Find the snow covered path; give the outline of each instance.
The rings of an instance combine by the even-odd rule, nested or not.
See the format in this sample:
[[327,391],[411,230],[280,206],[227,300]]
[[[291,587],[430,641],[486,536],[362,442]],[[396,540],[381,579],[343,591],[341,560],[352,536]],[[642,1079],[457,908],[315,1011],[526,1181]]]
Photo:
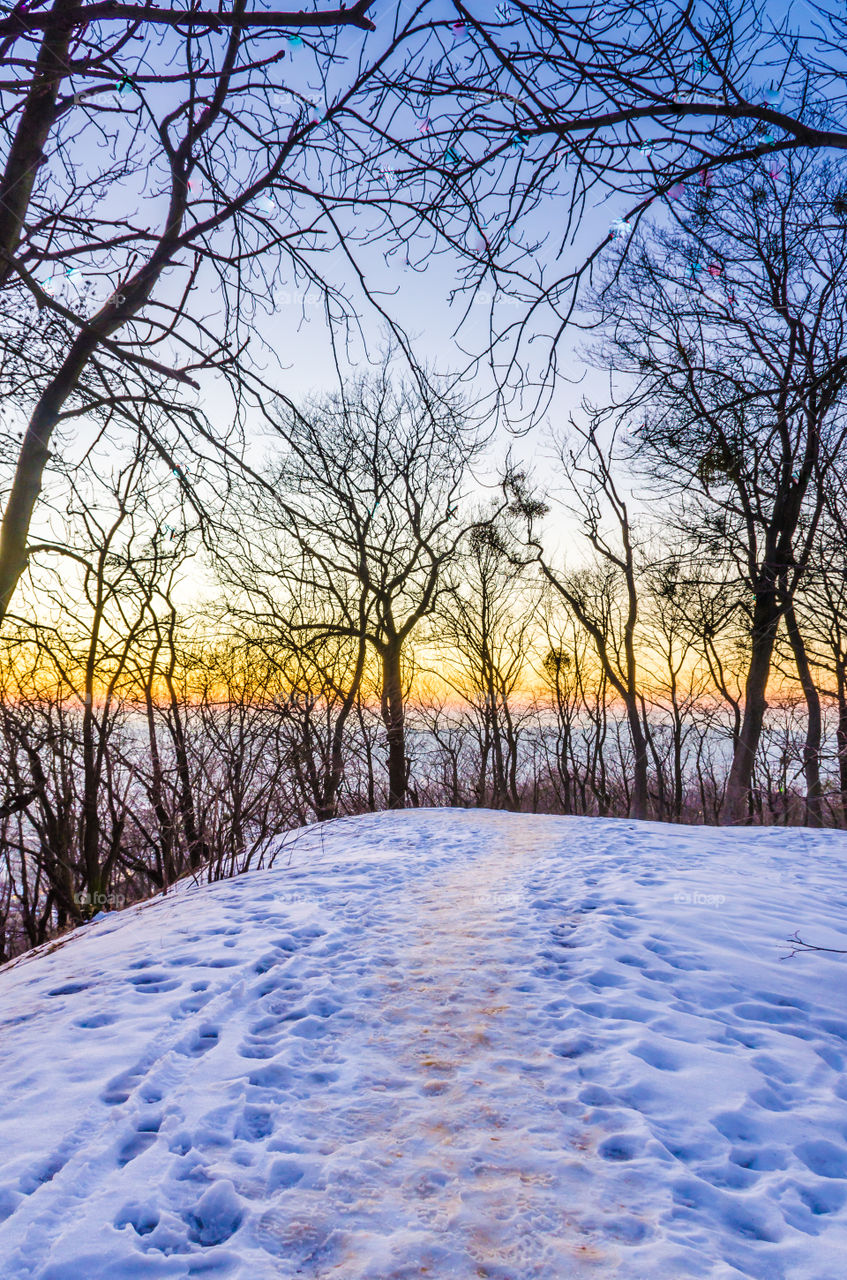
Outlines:
[[847,842],[841,833],[711,830],[459,811],[417,811],[341,822],[303,834],[272,870],[173,895],[108,918],[0,972],[0,1256],[4,1280],[121,1280],[200,1276],[254,1278],[577,1280],[584,1276],[642,1280],[758,1278],[762,1280],[844,1280],[847,1239],[847,995],[844,958],[815,954],[781,962],[782,940],[795,929],[822,945],[842,946],[847,927]]

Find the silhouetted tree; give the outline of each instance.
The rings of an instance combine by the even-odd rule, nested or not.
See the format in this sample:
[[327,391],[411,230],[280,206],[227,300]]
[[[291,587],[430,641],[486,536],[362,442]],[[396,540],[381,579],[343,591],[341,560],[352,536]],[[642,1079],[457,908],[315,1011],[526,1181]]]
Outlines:
[[436,607],[445,569],[455,556],[464,531],[458,512],[471,465],[483,447],[482,437],[457,398],[421,383],[398,382],[388,365],[378,378],[357,380],[336,396],[313,401],[302,409],[281,405],[277,425],[278,449],[265,474],[265,488],[253,493],[254,514],[244,544],[246,557],[237,558],[230,542],[225,549],[223,570],[230,573],[236,565],[240,583],[258,599],[262,591],[277,595],[276,611],[301,594],[320,605],[309,618],[290,608],[287,626],[312,642],[334,636],[366,641],[378,660],[381,710],[387,740],[389,806],[403,807],[408,784],[405,731],[404,648],[417,627]]
[[731,822],[743,819],[766,708],[766,691],[776,635],[812,554],[822,510],[826,474],[842,465],[847,426],[842,394],[847,378],[847,352],[843,290],[847,280],[847,207],[841,195],[842,173],[831,166],[788,158],[778,174],[751,165],[735,185],[703,187],[680,202],[676,227],[656,226],[629,254],[597,302],[609,336],[604,355],[611,367],[631,377],[614,410],[619,421],[633,421],[633,455],[651,470],[673,498],[681,537],[695,531],[700,562],[731,571],[747,588],[750,648],[742,718],[727,788],[726,815]]

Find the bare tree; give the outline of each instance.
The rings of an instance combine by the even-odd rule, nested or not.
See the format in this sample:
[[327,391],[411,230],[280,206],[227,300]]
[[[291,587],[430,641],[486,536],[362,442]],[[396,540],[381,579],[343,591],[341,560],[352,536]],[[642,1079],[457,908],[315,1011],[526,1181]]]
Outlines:
[[[455,555],[464,530],[457,516],[471,465],[483,447],[482,437],[458,399],[420,384],[393,384],[389,365],[377,379],[355,381],[342,394],[310,403],[302,410],[283,406],[277,426],[279,456],[271,461],[266,474],[267,493],[254,494],[254,518],[236,576],[258,602],[263,593],[276,600],[272,610],[288,609],[288,627],[312,642],[334,636],[367,642],[378,661],[381,712],[387,741],[389,806],[404,806],[408,782],[404,705],[405,695],[404,652],[416,628],[436,607],[445,569]],[[287,605],[302,593],[322,606],[310,619]],[[230,574],[237,558],[229,542],[222,570]]]
[[[682,190],[719,177],[733,182],[733,169],[758,156],[777,166],[790,156],[847,148],[841,56],[846,26],[838,8],[811,0],[796,9],[776,9],[764,1],[718,0],[695,7],[683,0],[661,5],[615,0],[574,5],[561,0],[526,0],[479,14],[458,0],[459,37],[446,34],[438,57],[411,70],[410,88],[424,97],[436,93],[457,104],[450,120],[450,164],[427,210],[438,229],[470,248],[456,289],[491,298],[492,336],[500,378],[516,392],[547,402],[557,374],[572,374],[561,339],[578,306],[581,288],[616,238],[626,238],[656,199],[675,201]],[[424,172],[426,148],[409,146],[407,164],[412,176]],[[506,300],[521,304],[509,315],[499,304]]]
[[[586,740],[585,725],[603,724],[598,717],[591,715],[589,690],[595,683],[588,652],[591,641],[574,617],[555,608],[556,601],[550,592],[541,617],[545,644],[538,673],[549,691],[555,720],[555,746],[552,771],[554,790],[565,813],[588,813],[587,791],[592,774],[591,763],[598,756]],[[580,751],[580,745],[585,746],[585,758]]]
[[[830,493],[826,511],[809,569],[794,603],[798,631],[803,637],[808,653],[809,673],[819,704],[821,695],[836,707],[835,747],[838,784],[837,812],[842,824],[847,826],[847,555],[847,522],[844,505],[844,488],[842,483],[834,493]],[[804,755],[820,744],[820,723],[808,726]],[[809,741],[812,731],[817,731],[818,737]]]
[[541,584],[531,584],[514,548],[514,534],[505,521],[489,520],[484,512],[470,529],[461,557],[452,566],[448,588],[442,598],[439,620],[445,668],[458,667],[452,682],[455,692],[467,702],[479,724],[479,772],[476,790],[478,805],[490,800],[491,807],[519,810],[521,803],[518,775],[522,723],[530,709],[526,681],[535,634]]
[[[5,394],[26,421],[0,531],[0,615],[26,565],[28,532],[59,426],[86,416],[107,427],[140,403],[170,401],[186,456],[199,445],[220,451],[222,441],[182,389],[228,379],[236,413],[260,411],[270,392],[247,350],[250,327],[279,280],[314,283],[333,323],[353,317],[342,275],[326,265],[330,246],[382,315],[385,300],[369,286],[361,247],[382,239],[389,255],[411,245],[416,268],[439,246],[457,255],[460,288],[491,286],[528,303],[522,316],[506,327],[493,315],[494,342],[551,328],[553,346],[573,310],[575,286],[597,254],[558,275],[551,265],[567,249],[591,198],[618,193],[624,213],[637,221],[656,194],[754,157],[845,146],[847,136],[839,127],[841,18],[810,0],[818,25],[814,39],[759,4],[718,3],[695,13],[684,3],[573,7],[558,0],[534,0],[477,17],[458,0],[452,14],[425,0],[379,34],[367,1],[310,12],[249,9],[243,0],[217,10],[55,0],[48,7],[19,6],[0,20],[0,36],[9,76],[0,87],[6,143],[0,176],[0,246]],[[562,240],[548,244],[536,214],[544,200],[562,197],[568,210]],[[527,380],[517,355],[499,373]],[[373,58],[359,44],[370,32],[381,38]],[[214,291],[223,299],[219,317],[204,302]],[[90,156],[112,157],[91,172]]]
[[842,288],[847,278],[847,225],[839,170],[794,159],[775,177],[754,166],[732,188],[707,187],[681,202],[677,228],[657,228],[630,254],[599,301],[609,336],[606,358],[612,367],[633,377],[614,411],[620,420],[645,419],[634,431],[634,452],[676,498],[681,535],[697,530],[699,554],[717,566],[728,567],[745,584],[749,602],[749,657],[742,719],[727,789],[727,816],[731,822],[743,819],[766,706],[766,691],[777,630],[808,564],[822,511],[825,475],[840,464],[847,433],[842,392],[847,374]]
[[639,592],[636,538],[629,507],[613,474],[614,440],[608,450],[599,441],[600,422],[595,420],[577,432],[578,443],[572,450],[563,445],[559,459],[587,541],[596,556],[595,564],[563,573],[550,566],[534,528],[534,519],[544,511],[526,493],[524,479],[515,473],[507,477],[507,487],[515,496],[514,511],[526,515],[529,541],[546,580],[589,634],[605,676],[624,706],[633,752],[632,816],[641,819],[648,815],[648,732],[642,717],[640,679],[636,640],[639,617]]
[[350,746],[349,724],[362,691],[368,646],[364,635],[338,635],[319,626],[325,602],[313,593],[280,599],[271,591],[261,593],[262,628],[252,627],[246,642],[247,652],[259,660],[260,668],[273,671],[277,691],[272,708],[279,721],[286,762],[294,778],[304,817],[310,812],[320,822],[338,815]]
[[[92,463],[67,480],[72,489],[66,501],[66,533],[57,530],[56,541],[33,549],[44,565],[32,619],[18,618],[18,638],[33,655],[32,664],[19,678],[16,698],[7,690],[3,705],[6,736],[25,769],[36,798],[28,809],[27,842],[19,845],[18,863],[24,872],[27,861],[42,870],[49,886],[49,917],[55,907],[59,921],[81,921],[95,909],[90,905],[116,889],[124,872],[122,856],[133,787],[133,768],[116,747],[126,729],[128,693],[137,653],[149,640],[151,602],[163,564],[150,530],[147,446],[138,438],[128,457],[114,466],[111,478],[94,477]],[[56,552],[62,554],[62,573],[55,573]]]
[[656,815],[661,820],[681,821],[685,803],[686,757],[690,738],[696,734],[696,713],[700,701],[711,689],[707,665],[696,651],[696,633],[690,626],[691,607],[697,587],[686,574],[692,566],[684,554],[656,546],[649,549],[644,570],[644,599],[641,644],[645,671],[642,713],[656,777]]
[[[186,460],[205,450],[227,469],[242,462],[238,433],[227,434],[201,410],[197,391],[225,401],[239,429],[284,387],[279,360],[268,383],[269,352],[256,332],[281,284],[303,296],[311,287],[331,331],[355,331],[363,305],[392,327],[396,341],[411,355],[400,322],[388,315],[382,280],[372,280],[373,245],[392,255],[422,231],[424,252],[431,250],[426,191],[439,186],[445,168],[443,149],[432,148],[415,189],[395,181],[393,170],[411,132],[419,142],[407,70],[450,25],[433,13],[411,12],[376,29],[369,0],[298,10],[250,9],[245,0],[210,9],[54,0],[42,7],[20,6],[0,19],[5,72],[0,91],[3,145],[0,163],[0,392],[12,413],[5,434],[11,466],[0,530],[0,621],[28,561],[30,527],[64,427],[84,422],[109,433],[158,405],[172,425],[167,438],[148,420],[151,437],[202,513]],[[428,95],[414,101],[425,112]]]

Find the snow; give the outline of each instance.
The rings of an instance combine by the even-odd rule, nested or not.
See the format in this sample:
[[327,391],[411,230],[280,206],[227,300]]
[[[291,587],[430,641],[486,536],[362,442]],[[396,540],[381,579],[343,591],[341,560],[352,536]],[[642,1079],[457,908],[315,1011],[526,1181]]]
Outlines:
[[782,960],[791,932],[831,948],[845,945],[847,847],[843,833],[777,829],[725,830],[433,809],[344,820],[305,831],[273,869],[179,892],[105,917],[0,972],[0,1255],[4,1280],[128,1280],[168,1277],[411,1279],[575,1280],[579,1278],[844,1280],[847,1243],[847,957],[815,953]]

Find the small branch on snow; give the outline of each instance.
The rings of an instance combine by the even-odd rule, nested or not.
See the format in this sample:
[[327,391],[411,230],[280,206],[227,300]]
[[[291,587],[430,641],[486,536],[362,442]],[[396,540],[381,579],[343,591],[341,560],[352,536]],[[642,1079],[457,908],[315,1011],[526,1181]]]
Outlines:
[[823,947],[808,943],[803,940],[799,937],[799,932],[794,932],[796,933],[786,940],[788,943],[793,945],[794,949],[785,956],[780,957],[781,960],[791,958],[796,955],[814,951],[815,952],[824,952],[834,954],[847,954],[847,950]]

